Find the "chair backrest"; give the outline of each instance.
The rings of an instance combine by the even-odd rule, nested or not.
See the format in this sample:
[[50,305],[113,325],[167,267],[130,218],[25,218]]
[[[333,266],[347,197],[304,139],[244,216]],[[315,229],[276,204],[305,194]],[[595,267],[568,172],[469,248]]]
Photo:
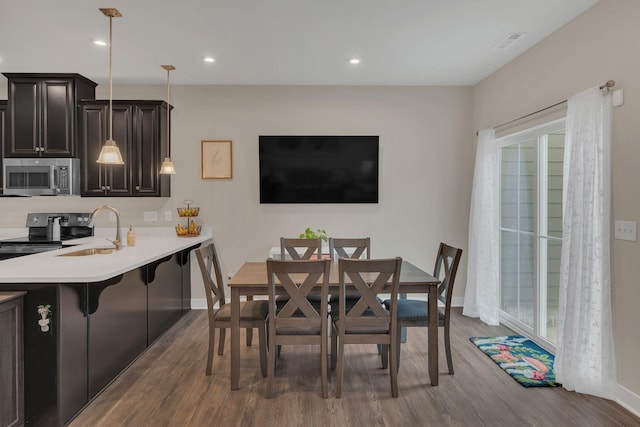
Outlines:
[[[322,240],[320,239],[287,238],[281,237],[280,242],[280,246],[281,260],[284,260],[287,253],[290,256],[292,260],[307,260],[311,259],[315,256],[316,260],[321,258],[321,252]],[[302,256],[297,249],[303,249]]]
[[[339,327],[347,329],[382,329],[394,328],[397,320],[397,306],[398,286],[402,261],[400,257],[389,259],[373,259],[367,260],[340,258],[338,262],[339,268]],[[390,311],[386,310],[378,298],[378,294],[389,293],[389,289],[384,288],[391,282],[390,294],[391,300]],[[357,298],[355,304],[346,305],[347,288],[346,290],[347,277],[352,286],[348,291],[350,298]]]
[[201,273],[205,289],[205,293],[209,312],[212,313],[217,301],[221,306],[225,304],[224,286],[223,287],[222,274],[215,244],[211,243],[195,250],[196,256]]
[[[269,302],[269,319],[276,328],[315,329],[319,331],[322,319],[326,319],[328,315],[328,304],[320,304],[320,312],[313,306],[307,297],[313,290],[319,287],[322,301],[327,301],[328,295],[328,287],[331,261],[327,259],[323,260],[275,260],[268,258],[267,266]],[[275,297],[278,291],[289,297],[284,306],[276,311]]]
[[[332,262],[336,262],[338,258],[348,258],[359,259],[363,257],[366,259],[370,259],[370,237],[364,238],[329,238],[329,248]],[[346,249],[354,249],[351,254],[347,253]]]
[[438,287],[438,298],[445,306],[445,316],[448,316],[450,310],[455,278],[462,253],[462,249],[455,248],[444,243],[440,243],[435,263],[433,276],[442,281]]

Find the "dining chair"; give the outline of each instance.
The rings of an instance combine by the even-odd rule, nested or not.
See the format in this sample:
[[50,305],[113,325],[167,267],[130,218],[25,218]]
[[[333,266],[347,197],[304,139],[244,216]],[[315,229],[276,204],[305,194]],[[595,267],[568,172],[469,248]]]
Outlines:
[[[219,335],[218,354],[223,356],[226,331],[231,325],[231,305],[226,303],[221,269],[218,255],[214,244],[212,243],[195,250],[204,285],[208,311],[209,331],[208,354],[206,368],[206,374],[211,376],[215,342],[215,330],[220,329]],[[267,359],[266,322],[268,311],[268,301],[264,300],[256,301],[240,301],[240,327],[245,328],[249,331],[254,328],[258,329],[261,374],[266,378],[267,372]],[[215,308],[216,302],[219,307]]]
[[[293,260],[306,260],[314,258],[320,259],[321,257],[322,240],[320,238],[316,239],[290,238],[280,237],[280,256],[283,261],[287,255]],[[300,252],[302,250],[302,255]]]
[[[327,360],[328,350],[328,304],[321,304],[318,309],[309,301],[308,296],[313,292],[319,291],[322,299],[327,300],[330,269],[330,260],[279,260],[267,259],[267,265],[269,305],[268,340],[268,362],[266,392],[266,397],[270,399],[276,361],[276,347],[283,345],[319,345],[322,389],[322,398],[328,398]],[[288,298],[287,302],[281,309],[277,310],[275,296],[282,291]]]
[[[398,397],[397,374],[397,343],[399,331],[397,327],[397,300],[399,279],[402,262],[401,258],[397,257],[392,259],[373,259],[365,260],[340,258],[338,262],[339,268],[339,301],[337,313],[332,313],[332,333],[337,339],[337,360],[336,397],[341,397],[341,393],[344,365],[344,347],[348,344],[382,344],[383,359],[388,355],[390,366],[391,393],[393,397]],[[348,280],[359,296],[358,300],[350,309],[345,303],[347,292],[346,285]],[[377,294],[390,292],[384,287],[391,282],[391,293],[390,308],[386,309],[379,299]]]
[[[435,263],[433,276],[442,281],[438,286],[438,300],[444,306],[438,308],[438,326],[444,328],[444,342],[449,374],[454,374],[450,341],[450,316],[453,288],[457,270],[462,253],[462,249],[455,248],[444,243],[440,243]],[[406,299],[397,301],[398,328],[405,327],[428,327],[428,302],[423,300]],[[400,343],[397,341],[398,368],[400,364]],[[393,298],[384,302],[388,310],[391,305]]]
[[[329,249],[332,262],[337,262],[339,258],[343,258],[362,259],[360,258],[370,259],[370,238],[337,238],[329,237]],[[347,293],[345,299],[347,306],[347,310],[355,304],[359,298],[358,294],[353,296]],[[330,307],[336,307],[338,303],[338,294],[332,294],[329,299]],[[335,370],[335,348],[334,341],[332,338],[332,364],[331,368]]]
[[[358,259],[363,258],[370,259],[370,237],[362,238],[337,238],[329,237],[329,249],[332,262],[336,262],[339,257]],[[349,248],[352,250],[348,252]]]

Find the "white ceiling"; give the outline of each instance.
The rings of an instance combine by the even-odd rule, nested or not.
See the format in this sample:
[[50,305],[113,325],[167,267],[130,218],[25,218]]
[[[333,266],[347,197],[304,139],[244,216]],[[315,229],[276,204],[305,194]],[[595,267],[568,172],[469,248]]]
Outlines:
[[[46,72],[79,73],[101,84],[108,83],[108,48],[94,46],[92,38],[108,39],[110,21],[98,9],[102,7],[116,7],[124,16],[113,20],[113,84],[163,84],[167,74],[159,65],[172,63],[177,69],[171,73],[171,84],[289,84],[332,85],[472,85],[478,82],[595,4],[597,0],[105,0],[0,0],[0,72]],[[509,48],[501,50],[493,49],[508,33],[527,33]],[[346,62],[349,57],[361,57],[361,64],[354,66]],[[217,62],[205,65],[202,57],[212,55]]]

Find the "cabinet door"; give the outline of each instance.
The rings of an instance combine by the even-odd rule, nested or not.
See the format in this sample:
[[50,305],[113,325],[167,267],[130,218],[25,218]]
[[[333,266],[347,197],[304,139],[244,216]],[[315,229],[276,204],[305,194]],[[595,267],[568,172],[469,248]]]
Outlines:
[[135,107],[134,126],[134,145],[135,165],[133,172],[134,192],[136,196],[161,196],[166,197],[170,196],[170,175],[159,175],[160,166],[166,154],[167,118],[166,104],[161,102],[148,104],[140,104]]
[[39,157],[40,153],[40,146],[38,138],[39,132],[39,124],[40,116],[38,107],[39,91],[40,86],[38,81],[33,79],[24,79],[17,78],[9,80],[9,104],[8,108],[9,120],[9,130],[5,146],[5,157]]
[[147,266],[148,323],[148,344],[150,344],[158,338],[161,334],[172,326],[182,315],[182,288],[181,277],[180,252],[154,262]]
[[104,102],[99,103],[85,103],[82,107],[82,125],[80,151],[82,174],[82,196],[126,196],[133,195],[131,188],[131,167],[132,155],[131,151],[132,141],[132,108],[127,105],[113,105],[113,137],[117,144],[123,157],[124,165],[104,165],[95,163],[102,147],[109,135],[109,124],[108,105]]
[[0,304],[0,343],[3,343],[0,347],[0,383],[0,421],[0,426],[20,426],[24,424],[23,403],[23,336],[22,315],[23,303],[22,296]]
[[7,129],[6,122],[6,117],[7,101],[3,100],[0,100],[0,195],[2,191],[3,180],[2,165],[2,158],[6,156],[4,156],[5,137],[5,133]]
[[160,137],[159,118],[160,108],[156,105],[143,105],[135,107],[135,149],[136,166],[133,170],[134,185],[134,191],[136,195],[141,195],[154,196],[158,195],[158,184],[160,164]]
[[88,284],[89,342],[88,354],[89,378],[89,398],[93,397],[121,372],[126,367],[147,347],[147,298],[145,282],[146,267],[142,267],[109,280],[98,283]]
[[40,151],[43,157],[73,157],[75,153],[75,125],[74,82],[69,80],[43,80],[40,86],[40,108],[41,122],[39,139]]

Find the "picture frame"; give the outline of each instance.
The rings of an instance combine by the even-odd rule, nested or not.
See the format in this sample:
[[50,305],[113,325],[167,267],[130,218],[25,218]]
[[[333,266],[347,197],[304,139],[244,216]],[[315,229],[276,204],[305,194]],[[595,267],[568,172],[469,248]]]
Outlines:
[[232,140],[201,140],[201,173],[202,179],[232,179]]

